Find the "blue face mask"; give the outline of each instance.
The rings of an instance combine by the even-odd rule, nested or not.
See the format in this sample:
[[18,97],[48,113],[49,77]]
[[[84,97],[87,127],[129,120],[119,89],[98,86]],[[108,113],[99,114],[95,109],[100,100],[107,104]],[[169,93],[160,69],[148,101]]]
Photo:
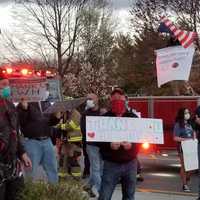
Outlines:
[[9,86],[5,87],[1,90],[1,96],[4,98],[9,98],[11,95],[11,90]]

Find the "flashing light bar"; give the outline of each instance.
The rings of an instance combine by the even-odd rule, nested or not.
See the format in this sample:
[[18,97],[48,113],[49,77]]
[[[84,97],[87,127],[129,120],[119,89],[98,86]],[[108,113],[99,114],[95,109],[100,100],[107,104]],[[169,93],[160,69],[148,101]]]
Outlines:
[[28,75],[28,71],[29,73],[28,69],[22,69],[21,72],[23,76],[24,74],[24,76]]
[[13,71],[13,69],[11,68],[7,68],[6,70],[7,74],[11,74]]
[[35,70],[28,68],[30,67],[21,68],[20,70],[20,67],[12,66],[14,67],[3,67],[1,68],[0,66],[0,73],[4,74],[6,76],[11,77],[15,77],[30,76],[47,77],[47,78],[49,77],[50,78],[55,77],[57,73],[50,70]]

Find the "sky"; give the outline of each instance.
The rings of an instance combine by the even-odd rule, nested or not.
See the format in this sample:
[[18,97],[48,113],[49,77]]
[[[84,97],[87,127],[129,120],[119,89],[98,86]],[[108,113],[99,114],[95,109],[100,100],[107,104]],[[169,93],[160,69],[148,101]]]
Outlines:
[[[118,30],[116,31],[125,32],[128,30],[129,24],[129,11],[131,3],[132,0],[110,0],[112,5],[113,11],[113,15],[115,20],[120,22],[118,26]],[[12,30],[13,22],[12,15],[11,17],[12,2],[14,0],[0,0],[0,29],[5,29]]]
[[[127,33],[130,25],[130,17],[129,12],[130,6],[130,2],[134,0],[110,0],[111,2],[111,6],[113,13],[113,17],[115,25],[116,33],[120,32]],[[15,0],[0,0],[0,28],[1,32],[5,32],[3,33],[9,32],[10,35],[11,33],[14,40],[15,36],[15,30],[16,32],[15,26],[16,28],[15,23],[17,23],[17,21],[13,19],[12,14],[13,10],[17,7],[16,6],[13,2]],[[3,54],[0,53],[0,60],[2,60],[2,55],[4,54],[8,56],[11,53],[7,53],[6,49],[2,45],[4,44],[0,44],[0,52],[3,51]],[[16,35],[16,39],[19,32],[19,29]]]

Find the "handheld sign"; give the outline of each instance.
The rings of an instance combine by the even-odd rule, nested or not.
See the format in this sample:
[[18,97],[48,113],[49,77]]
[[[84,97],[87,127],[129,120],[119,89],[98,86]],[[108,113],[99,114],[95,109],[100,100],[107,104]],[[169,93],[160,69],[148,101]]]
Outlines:
[[163,123],[161,119],[138,118],[116,117],[105,117],[87,116],[86,119],[86,138],[88,142],[121,142],[125,141],[129,142],[142,143],[146,142],[156,144],[162,144],[164,143],[163,134]]
[[61,84],[59,79],[47,79],[48,86],[49,96],[49,100],[56,102],[57,101],[62,101],[62,96],[61,87],[60,83]]
[[158,87],[170,81],[177,80],[188,80],[189,78],[193,57],[195,50],[194,46],[192,46],[186,49],[179,45],[180,46],[177,46],[169,47],[157,50],[156,51],[157,56],[156,60],[157,74]]
[[198,142],[197,138],[196,140],[191,139],[191,140],[182,141],[181,144],[181,145],[183,152],[184,165],[185,171],[190,171],[195,170],[199,168],[198,157]]
[[25,100],[35,102],[39,101],[42,101],[46,99],[46,91],[47,87],[46,85],[47,83],[45,78],[12,78],[14,79],[9,79],[10,84],[12,93],[11,94],[12,99],[14,102],[18,102],[21,101],[22,98],[27,99]]

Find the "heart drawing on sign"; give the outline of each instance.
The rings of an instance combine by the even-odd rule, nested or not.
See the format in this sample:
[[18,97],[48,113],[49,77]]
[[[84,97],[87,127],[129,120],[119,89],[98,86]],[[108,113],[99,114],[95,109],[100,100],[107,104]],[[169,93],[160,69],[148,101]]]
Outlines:
[[179,64],[175,62],[175,63],[172,64],[172,68],[176,68],[180,65]]
[[94,138],[95,137],[95,133],[93,132],[88,132],[88,136],[91,138]]

